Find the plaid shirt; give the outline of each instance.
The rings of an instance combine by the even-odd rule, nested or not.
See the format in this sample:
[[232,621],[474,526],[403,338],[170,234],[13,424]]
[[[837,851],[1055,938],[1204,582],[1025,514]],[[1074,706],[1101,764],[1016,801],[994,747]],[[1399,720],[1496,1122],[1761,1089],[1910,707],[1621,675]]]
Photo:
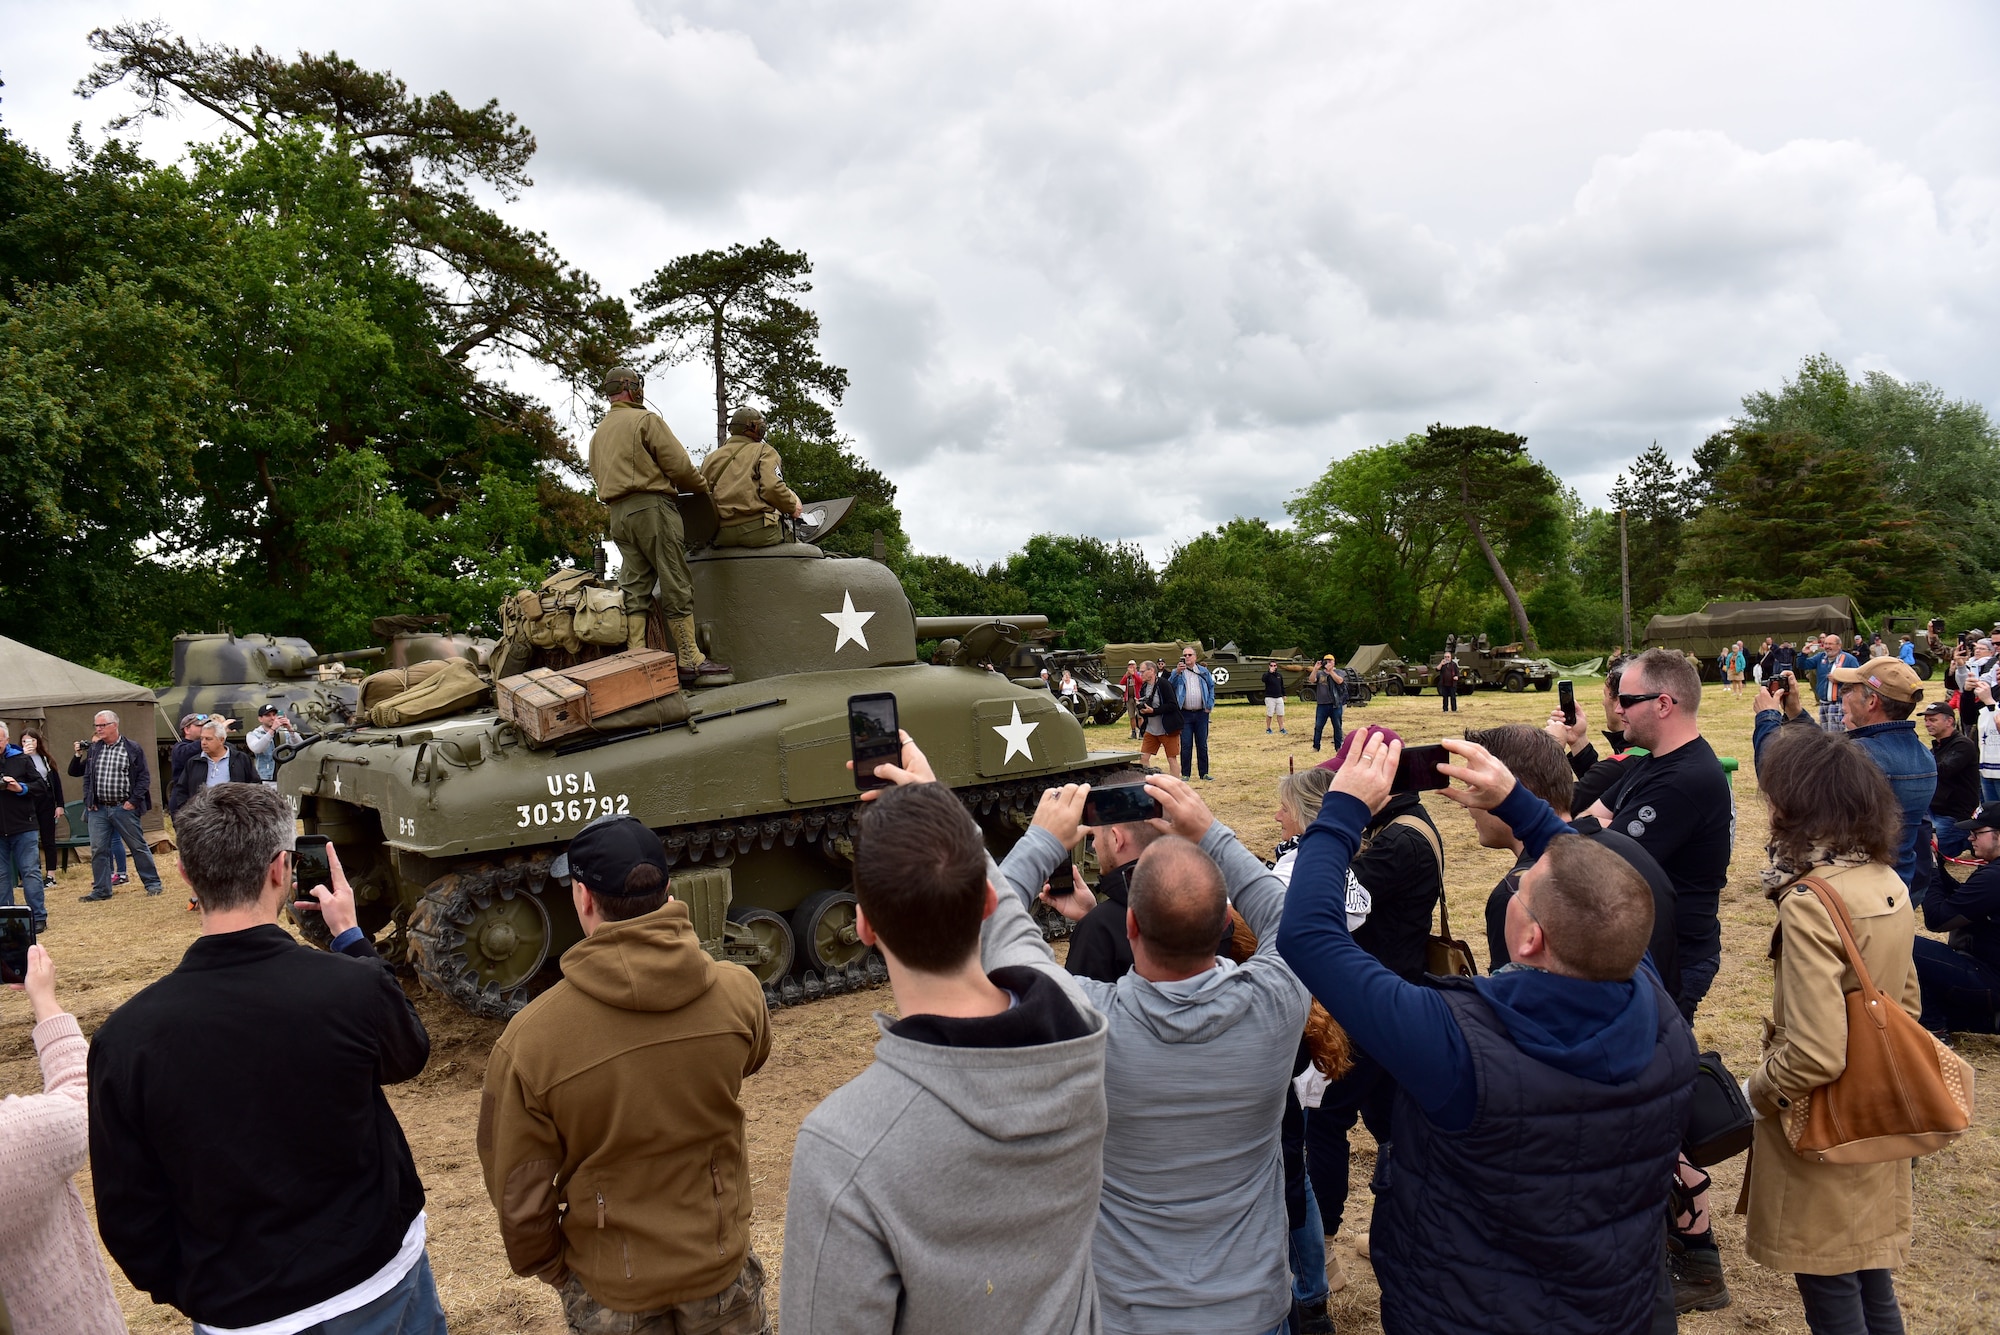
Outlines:
[[93,778],[94,796],[98,806],[118,805],[132,799],[132,778],[129,752],[122,738],[118,743],[93,742],[93,748],[96,752]]

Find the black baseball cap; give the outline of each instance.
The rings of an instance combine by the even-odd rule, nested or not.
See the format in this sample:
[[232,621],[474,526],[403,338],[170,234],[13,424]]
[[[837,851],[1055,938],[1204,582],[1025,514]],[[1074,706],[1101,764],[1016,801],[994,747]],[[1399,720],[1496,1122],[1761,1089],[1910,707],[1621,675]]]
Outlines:
[[1922,711],[1924,715],[1944,715],[1956,717],[1955,711],[1946,701],[1936,701],[1927,706]]
[[1990,802],[1980,806],[1971,818],[1955,822],[1956,828],[1962,832],[1972,833],[1982,829],[2000,829],[2000,802]]
[[268,703],[259,708],[257,713],[260,718],[269,715],[276,715],[280,712],[278,706]]
[[622,897],[629,872],[643,864],[657,868],[664,879],[670,871],[663,844],[657,835],[640,821],[628,815],[613,814],[597,818],[583,828],[551,866],[551,874],[560,880],[580,879],[593,894],[605,897]]

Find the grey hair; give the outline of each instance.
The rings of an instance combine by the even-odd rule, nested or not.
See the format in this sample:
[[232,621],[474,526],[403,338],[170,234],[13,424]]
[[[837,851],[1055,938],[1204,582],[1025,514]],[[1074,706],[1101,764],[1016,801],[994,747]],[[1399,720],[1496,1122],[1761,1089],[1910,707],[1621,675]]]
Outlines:
[[114,710],[99,710],[94,716],[94,720],[108,719],[115,724],[121,723],[119,716]]
[[278,793],[259,784],[230,784],[205,788],[180,810],[174,821],[181,863],[197,899],[206,911],[216,912],[255,904],[261,896],[269,863],[279,853],[296,847],[296,819],[287,801]]
[[0,737],[7,737],[11,736],[11,731],[8,726],[4,721],[0,721]]
[[213,735],[227,742],[227,723],[213,716],[201,725],[201,731],[204,736]]

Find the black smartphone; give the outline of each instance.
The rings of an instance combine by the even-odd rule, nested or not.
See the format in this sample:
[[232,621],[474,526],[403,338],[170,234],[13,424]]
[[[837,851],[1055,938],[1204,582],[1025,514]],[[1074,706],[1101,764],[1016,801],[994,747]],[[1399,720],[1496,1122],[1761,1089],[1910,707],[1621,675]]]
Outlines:
[[1568,679],[1558,681],[1558,691],[1559,703],[1566,725],[1573,727],[1577,721],[1577,715],[1573,683]]
[[298,835],[296,841],[294,855],[295,889],[293,899],[302,902],[310,901],[318,905],[311,891],[316,885],[332,889],[330,858],[327,851],[330,841],[326,836]]
[[1049,894],[1054,897],[1067,896],[1075,893],[1076,883],[1076,869],[1073,860],[1062,864],[1048,879],[1047,888]]
[[1086,795],[1080,823],[1087,826],[1108,826],[1155,819],[1162,817],[1162,809],[1157,798],[1152,795],[1142,781],[1098,787],[1094,785]]
[[1406,746],[1401,753],[1391,789],[1391,793],[1407,793],[1441,789],[1449,787],[1449,779],[1437,772],[1437,765],[1452,763],[1451,753],[1442,745]]
[[24,984],[28,952],[36,940],[33,924],[33,909],[24,905],[0,906],[0,984]]
[[892,692],[850,696],[847,703],[854,779],[857,790],[869,790],[890,786],[891,780],[879,777],[876,772],[878,765],[885,762],[893,764],[901,760],[902,748],[896,698]]

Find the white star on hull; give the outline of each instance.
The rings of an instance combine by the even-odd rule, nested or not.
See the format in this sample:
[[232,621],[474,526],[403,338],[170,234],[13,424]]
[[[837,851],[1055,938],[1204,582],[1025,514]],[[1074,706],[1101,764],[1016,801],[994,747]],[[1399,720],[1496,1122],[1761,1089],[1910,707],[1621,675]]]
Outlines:
[[1006,749],[1002,762],[1004,767],[1017,753],[1032,762],[1033,758],[1029,742],[1030,735],[1040,726],[1039,722],[1022,722],[1018,703],[1012,706],[1012,716],[1010,725],[990,725],[1006,741]]
[[849,592],[843,591],[843,607],[840,612],[819,614],[837,628],[838,633],[834,649],[836,653],[850,642],[857,642],[865,651],[869,648],[864,629],[866,622],[874,616],[874,612],[856,612]]

